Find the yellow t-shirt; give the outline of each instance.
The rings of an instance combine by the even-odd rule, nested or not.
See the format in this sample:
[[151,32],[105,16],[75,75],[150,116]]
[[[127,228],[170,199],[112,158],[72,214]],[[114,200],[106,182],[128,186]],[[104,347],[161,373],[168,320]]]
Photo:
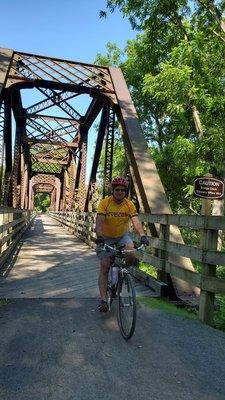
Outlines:
[[98,207],[97,212],[98,215],[105,215],[105,218],[103,222],[103,235],[109,237],[114,238],[122,236],[129,230],[129,226],[130,220],[133,216],[137,215],[137,211],[135,206],[132,201],[128,200],[129,199],[124,198],[124,200],[119,204],[114,201],[113,196],[109,196],[101,200]]

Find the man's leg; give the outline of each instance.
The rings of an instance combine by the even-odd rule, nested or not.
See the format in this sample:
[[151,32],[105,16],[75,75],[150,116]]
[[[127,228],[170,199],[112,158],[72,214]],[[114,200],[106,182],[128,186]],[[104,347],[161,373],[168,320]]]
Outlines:
[[[132,266],[130,265],[136,266],[138,262],[138,260],[135,255],[135,249],[134,252],[133,252],[126,254],[126,262],[128,266]],[[134,245],[133,242],[130,242],[126,244],[125,249],[126,250],[132,250],[134,249]]]
[[[108,277],[108,273],[110,266],[110,260],[109,258],[105,258],[100,261],[100,269],[98,282],[100,295],[100,305],[101,307],[101,302],[106,301],[107,301],[107,291]],[[104,310],[102,311],[106,311],[108,310]]]
[[[129,233],[125,233],[120,239],[118,243],[121,245],[125,245],[125,250],[133,250],[134,248],[134,244],[132,239]],[[131,253],[126,254],[126,260],[127,266],[138,266],[138,260],[135,255],[135,249],[134,252],[129,252]]]

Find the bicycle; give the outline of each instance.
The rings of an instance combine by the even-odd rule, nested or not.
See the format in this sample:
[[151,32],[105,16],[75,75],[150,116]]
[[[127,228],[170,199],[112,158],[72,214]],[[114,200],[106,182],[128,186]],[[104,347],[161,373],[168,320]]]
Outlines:
[[[109,273],[109,279],[107,289],[107,298],[109,310],[111,309],[112,303],[115,298],[119,299],[118,300],[117,315],[117,319],[121,334],[126,341],[130,339],[133,335],[135,330],[136,320],[136,295],[134,286],[133,281],[128,269],[126,267],[126,262],[125,258],[126,254],[135,252],[139,251],[143,249],[144,245],[140,245],[140,246],[131,250],[124,249],[125,245],[116,247],[110,246],[106,244],[103,246],[103,250],[111,252],[110,268]],[[116,276],[114,275],[116,270]]]

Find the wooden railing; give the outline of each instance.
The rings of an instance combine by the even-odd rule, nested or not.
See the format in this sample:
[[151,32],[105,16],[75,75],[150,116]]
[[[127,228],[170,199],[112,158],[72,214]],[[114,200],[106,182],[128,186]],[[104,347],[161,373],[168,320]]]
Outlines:
[[7,207],[0,207],[0,269],[1,269],[14,249],[23,234],[31,222],[35,215],[34,211],[27,210],[23,210],[15,209]]
[[[200,289],[199,310],[199,318],[203,323],[212,324],[214,311],[214,298],[217,293],[225,295],[225,279],[217,277],[217,266],[225,266],[225,252],[217,250],[218,236],[218,231],[225,231],[225,217],[192,215],[167,215],[145,214],[138,214],[146,230],[149,224],[156,224],[159,233],[159,237],[149,237],[150,242],[149,251],[144,252],[143,261],[153,266],[163,273],[168,274],[194,285]],[[93,247],[96,236],[94,229],[95,213],[54,212],[49,214],[68,227],[70,231]],[[178,227],[193,229],[200,231],[201,240],[201,244],[197,245],[189,245],[179,242],[174,242],[174,236],[171,232]],[[173,262],[171,256],[180,257],[185,257],[198,262],[201,266],[201,272],[192,271],[182,268],[179,263]]]

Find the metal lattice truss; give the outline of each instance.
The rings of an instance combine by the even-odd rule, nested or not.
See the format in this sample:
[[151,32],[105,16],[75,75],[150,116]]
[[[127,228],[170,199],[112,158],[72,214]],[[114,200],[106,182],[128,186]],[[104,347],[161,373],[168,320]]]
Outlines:
[[[60,210],[92,210],[93,195],[96,196],[96,177],[102,152],[104,150],[104,192],[106,192],[113,173],[114,136],[116,122],[120,124],[126,152],[130,178],[140,209],[147,212],[157,212],[158,208],[171,212],[160,180],[147,148],[129,92],[120,69],[103,67],[95,65],[12,51],[8,49],[0,49],[0,105],[0,132],[2,165],[1,202],[16,207],[27,208],[31,203],[31,185],[33,192],[50,191],[51,184],[31,184],[36,176],[41,174],[45,178],[51,175],[60,182],[60,189],[58,206]],[[98,116],[99,120],[98,132],[89,182],[87,184],[87,154],[89,142],[90,129]],[[161,206],[157,208],[159,202],[154,200],[160,195]],[[86,103],[80,107],[84,96]],[[12,130],[15,121],[15,132]],[[154,185],[149,185],[150,179]],[[154,227],[150,227],[154,233]]]
[[51,197],[51,210],[55,211],[59,209],[61,184],[60,180],[53,175],[43,174],[37,174],[31,178],[30,183],[29,204],[28,204],[30,209],[32,209],[34,205],[34,198],[36,193],[48,193]]

